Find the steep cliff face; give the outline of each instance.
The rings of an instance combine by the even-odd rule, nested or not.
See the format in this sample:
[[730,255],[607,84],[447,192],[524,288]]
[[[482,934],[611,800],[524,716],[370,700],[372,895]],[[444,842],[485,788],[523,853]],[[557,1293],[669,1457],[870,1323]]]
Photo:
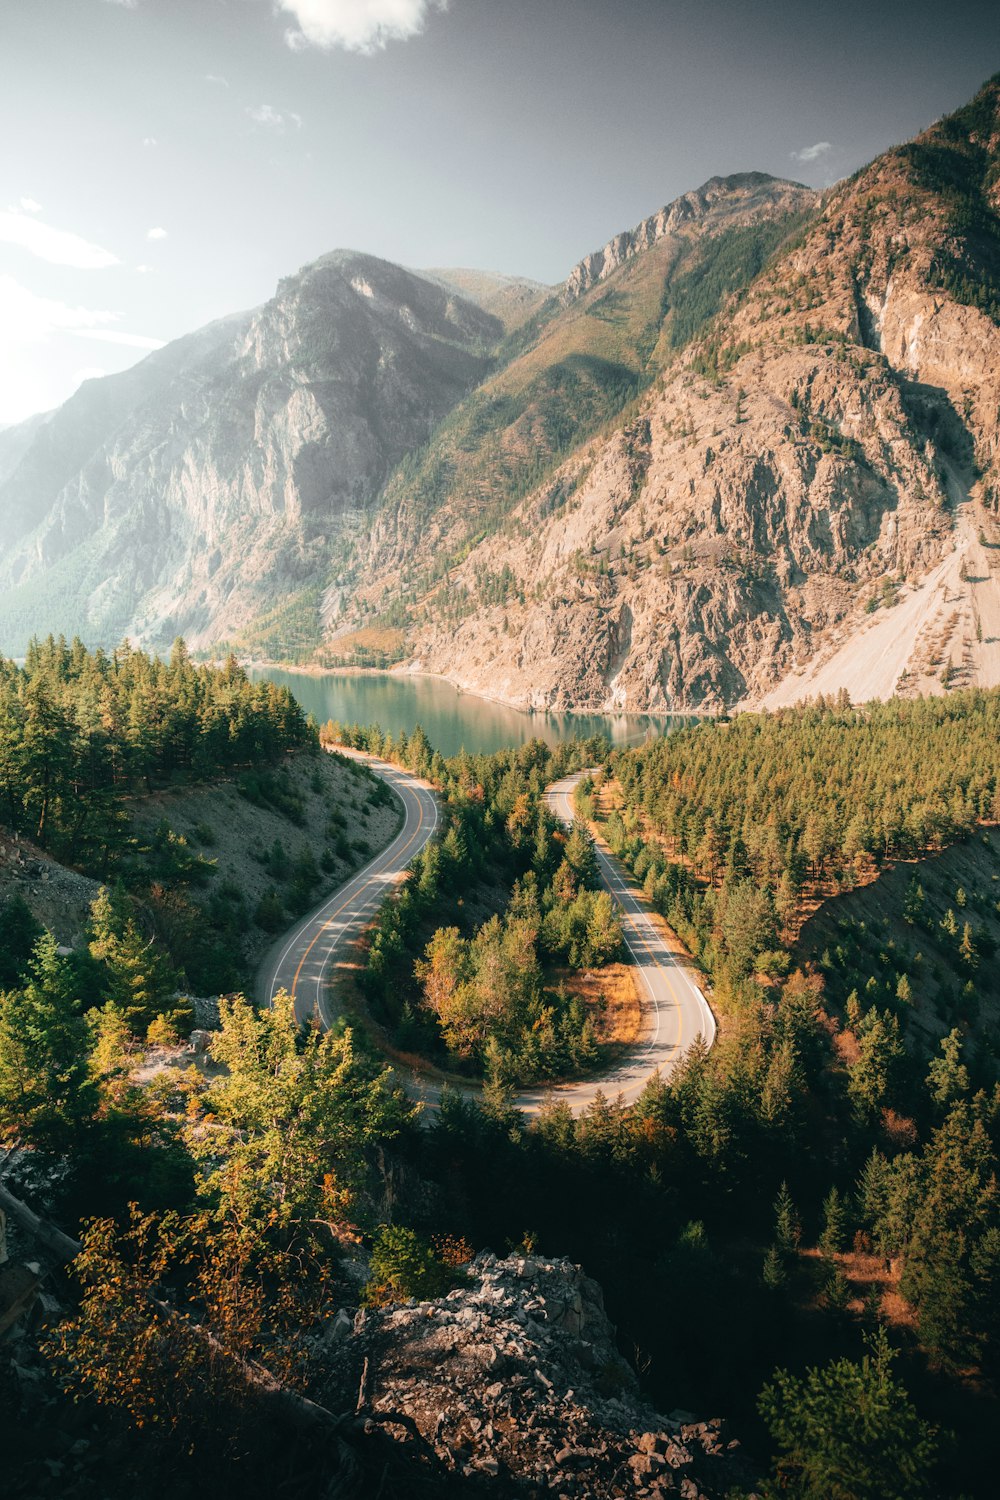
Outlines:
[[443,287],[373,257],[337,251],[282,282],[273,300],[254,313],[224,321],[168,347],[119,377],[87,383],[69,403],[41,423],[0,490],[0,645],[15,650],[34,629],[76,629],[92,639],[114,637],[126,629],[157,644],[181,630],[195,643],[219,640],[273,604],[277,595],[321,581],[341,525],[375,496],[388,473],[483,374],[502,325],[476,306]]
[[686,193],[644,220],[633,229],[614,236],[605,246],[583,258],[571,271],[562,289],[562,300],[568,304],[577,300],[593,286],[609,277],[629,260],[651,248],[660,241],[688,230],[710,234],[782,217],[812,203],[817,195],[801,185],[776,179],[764,173],[752,172],[712,178],[699,189]]
[[[574,453],[555,476],[518,504],[500,535],[479,542],[451,575],[414,610],[414,664],[518,705],[644,709],[719,708],[737,703],[778,702],[843,686],[860,697],[1000,681],[1000,591],[992,562],[1000,484],[997,393],[1000,368],[999,84],[994,80],[970,106],[830,193],[799,240],[772,258],[749,288],[733,296],[711,327],[680,352],[625,426]],[[609,290],[630,270],[627,262],[606,279]]]
[[[714,315],[733,289],[747,285],[773,251],[817,204],[811,190],[756,174],[747,179],[718,180],[656,215],[657,231],[641,254],[638,245],[606,280],[595,274],[587,287],[579,277],[570,300],[550,299],[500,348],[499,369],[449,415],[419,458],[403,466],[391,479],[357,567],[360,606],[377,603],[384,590],[424,600],[443,574],[449,577],[481,539],[504,530],[515,507],[584,443],[611,429],[676,360],[679,352]],[[448,616],[465,607],[460,599],[446,601]],[[355,607],[341,628],[349,631],[359,618]]]

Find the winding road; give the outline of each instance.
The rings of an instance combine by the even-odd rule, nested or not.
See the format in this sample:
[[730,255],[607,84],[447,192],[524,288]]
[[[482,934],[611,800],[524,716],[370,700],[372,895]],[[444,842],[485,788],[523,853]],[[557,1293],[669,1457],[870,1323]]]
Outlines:
[[[613,1070],[585,1081],[526,1089],[514,1098],[518,1107],[531,1115],[553,1096],[576,1111],[586,1109],[599,1091],[634,1103],[655,1070],[666,1078],[688,1047],[700,1036],[711,1045],[716,1033],[715,1019],[690,964],[671,949],[620,862],[598,842],[597,855],[601,879],[621,908],[624,937],[643,993],[648,1024],[646,1038]],[[357,755],[396,792],[404,807],[404,823],[391,844],[276,944],[262,965],[257,997],[267,1006],[282,988],[292,995],[297,1016],[302,1022],[317,1014],[324,1027],[331,1024],[327,1001],[330,966],[370,924],[381,904],[438,827],[438,804],[431,786],[407,772],[374,757]],[[439,1099],[443,1082],[430,1071],[425,1074],[396,1065],[396,1073],[410,1094],[432,1105]],[[551,810],[566,826],[573,823],[573,792],[584,771],[553,784],[545,794]],[[474,1096],[472,1086],[461,1090]]]
[[282,988],[294,998],[296,1018],[304,1022],[317,1013],[324,1027],[332,1023],[327,1007],[328,971],[333,960],[362,934],[411,862],[437,830],[439,813],[437,800],[429,785],[402,769],[373,757],[342,749],[341,753],[362,761],[391,787],[403,804],[404,823],[391,843],[343,886],[281,938],[265,958],[258,981],[258,999],[269,1006]]

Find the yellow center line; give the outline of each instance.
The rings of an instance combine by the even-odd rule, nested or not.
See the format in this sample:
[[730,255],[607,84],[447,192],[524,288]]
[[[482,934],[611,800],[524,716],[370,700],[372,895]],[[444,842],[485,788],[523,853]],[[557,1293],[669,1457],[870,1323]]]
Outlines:
[[[292,999],[295,999],[297,986],[303,967],[321,936],[344,910],[362,895],[384,870],[384,866],[377,871],[373,870],[363,886],[355,893],[344,901],[324,922],[318,930],[301,958],[295,972],[290,993]],[[422,800],[418,796],[417,803],[419,816],[416,828],[396,857],[400,858],[411,845],[421,831],[424,819],[424,809]]]

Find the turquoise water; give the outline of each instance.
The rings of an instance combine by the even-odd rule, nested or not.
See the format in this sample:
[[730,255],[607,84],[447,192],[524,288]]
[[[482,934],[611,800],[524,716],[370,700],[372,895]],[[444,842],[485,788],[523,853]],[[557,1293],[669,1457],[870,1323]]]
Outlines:
[[659,735],[685,721],[667,716],[633,715],[525,713],[463,693],[441,679],[377,674],[324,673],[314,675],[269,668],[251,669],[251,677],[269,679],[290,689],[305,710],[321,723],[333,718],[346,724],[375,722],[394,735],[419,723],[434,747],[449,756],[464,748],[473,753],[487,753],[536,738],[555,743],[581,735],[606,734],[615,745],[640,744],[648,735]]

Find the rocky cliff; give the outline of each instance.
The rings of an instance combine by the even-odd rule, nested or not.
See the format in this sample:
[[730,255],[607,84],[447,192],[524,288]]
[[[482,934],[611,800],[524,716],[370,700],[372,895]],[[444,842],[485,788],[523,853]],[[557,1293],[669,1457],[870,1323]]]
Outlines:
[[658,1414],[643,1401],[634,1375],[617,1350],[599,1286],[567,1260],[532,1256],[497,1257],[485,1252],[470,1266],[465,1284],[439,1300],[358,1313],[353,1322],[341,1312],[328,1330],[331,1380],[336,1389],[357,1384],[363,1409],[412,1421],[448,1471],[469,1479],[490,1478],[497,1494],[555,1494],[585,1498],[679,1495],[689,1500],[751,1491],[756,1472],[720,1421],[699,1422],[689,1413]]
[[2,435],[10,471],[0,487],[0,647],[19,649],[33,629],[78,631],[92,640],[112,640],[126,630],[157,645],[181,631],[197,644],[220,640],[295,591],[321,583],[342,527],[376,496],[388,473],[484,373],[502,325],[453,291],[373,257],[338,251],[282,282],[270,303],[169,345],[122,375],[86,383],[66,405],[29,429]]
[[[807,226],[676,355],[625,423],[576,450],[554,474],[513,508],[501,532],[478,541],[450,576],[413,611],[413,664],[521,706],[644,709],[712,709],[847,688],[857,697],[1000,682],[1000,592],[996,573],[1000,348],[1000,85],[994,79],[971,105],[829,193]],[[609,290],[643,257],[639,249],[606,279]]]

